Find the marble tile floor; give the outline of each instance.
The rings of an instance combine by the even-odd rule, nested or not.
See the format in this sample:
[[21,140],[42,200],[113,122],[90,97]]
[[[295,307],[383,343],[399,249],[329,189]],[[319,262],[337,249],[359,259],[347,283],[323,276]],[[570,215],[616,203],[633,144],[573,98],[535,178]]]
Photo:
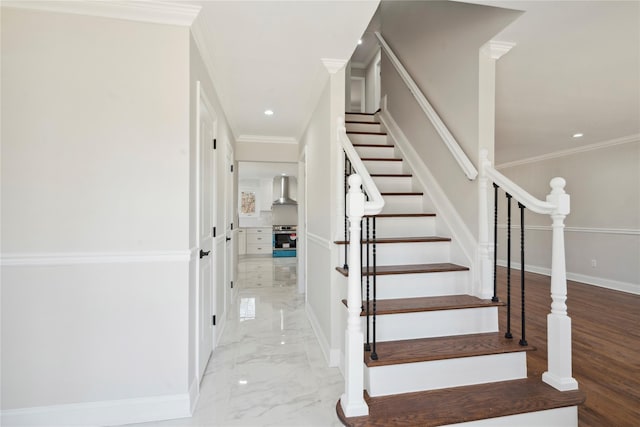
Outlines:
[[209,362],[201,386],[201,394],[193,417],[159,422],[139,424],[134,426],[256,426],[341,426],[335,412],[335,405],[344,388],[344,382],[337,368],[328,368],[305,313],[305,296],[297,292],[296,277],[296,258],[244,257],[238,261],[237,294],[232,304],[221,339]]

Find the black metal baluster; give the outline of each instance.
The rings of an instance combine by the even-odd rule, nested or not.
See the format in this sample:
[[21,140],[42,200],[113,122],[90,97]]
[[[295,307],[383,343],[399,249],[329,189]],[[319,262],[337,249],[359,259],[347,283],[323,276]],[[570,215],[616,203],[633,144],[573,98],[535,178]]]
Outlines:
[[507,208],[507,330],[505,334],[505,338],[512,339],[511,326],[511,265],[510,267],[511,259],[511,201],[512,197],[509,193],[505,193],[508,201]]
[[496,302],[500,301],[497,295],[497,237],[498,207],[498,185],[493,182],[494,194],[494,254],[493,277],[493,294],[492,301]]
[[[370,338],[370,275],[366,273],[366,338],[365,351],[371,351]],[[370,266],[370,225],[370,219],[368,216],[366,219],[366,270],[364,270],[368,273]]]
[[344,251],[344,263],[343,268],[348,271],[348,253],[347,249],[348,235],[348,227],[347,204],[348,182],[348,166],[350,162],[345,151],[344,176],[344,238],[345,242]]
[[519,202],[518,205],[520,209],[521,243],[521,302],[521,333],[522,337],[519,343],[522,346],[527,346],[528,344],[526,340],[525,333],[525,258],[524,239],[525,235],[524,216],[524,212],[525,206]]
[[378,360],[378,356],[376,350],[376,314],[377,306],[376,308],[377,298],[377,282],[376,267],[377,263],[376,258],[376,217],[374,216],[372,220],[373,230],[372,242],[373,270],[372,272],[373,276],[373,317],[372,321],[373,325],[373,344],[372,351],[370,356],[372,360]]

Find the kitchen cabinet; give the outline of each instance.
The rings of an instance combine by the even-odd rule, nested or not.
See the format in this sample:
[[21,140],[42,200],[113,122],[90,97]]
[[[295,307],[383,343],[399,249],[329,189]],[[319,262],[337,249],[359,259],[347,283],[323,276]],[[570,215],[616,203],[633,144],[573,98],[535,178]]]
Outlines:
[[246,229],[240,228],[238,229],[237,230],[237,239],[236,239],[238,247],[238,255],[242,255],[246,254],[246,247],[247,241],[246,237],[247,233],[246,234]]
[[246,228],[246,254],[272,254],[272,229],[267,227],[260,227],[258,228]]

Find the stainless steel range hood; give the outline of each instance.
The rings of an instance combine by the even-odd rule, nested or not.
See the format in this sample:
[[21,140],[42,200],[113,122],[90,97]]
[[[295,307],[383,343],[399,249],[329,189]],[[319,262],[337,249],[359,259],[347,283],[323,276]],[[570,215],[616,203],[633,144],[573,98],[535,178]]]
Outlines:
[[273,201],[273,206],[280,205],[297,205],[297,202],[289,197],[289,176],[279,176],[274,178],[274,181],[278,180],[279,186],[280,191],[279,198]]

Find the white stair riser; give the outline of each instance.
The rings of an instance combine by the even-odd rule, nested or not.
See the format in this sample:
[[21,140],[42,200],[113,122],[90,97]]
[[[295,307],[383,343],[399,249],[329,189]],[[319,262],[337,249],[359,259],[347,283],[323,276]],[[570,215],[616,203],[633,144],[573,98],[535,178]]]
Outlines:
[[452,272],[447,272],[418,274],[379,275],[377,278],[377,298],[382,299],[424,297],[463,294],[470,294],[469,283],[469,271],[456,271]]
[[371,397],[380,396],[478,384],[527,378],[526,352],[520,352],[478,356],[374,367],[365,367],[365,387]]
[[[378,243],[376,246],[376,260],[378,266],[435,263],[442,263],[450,261],[450,242],[421,242],[419,243]],[[363,265],[366,265],[366,245],[363,245],[362,252]],[[373,264],[373,245],[369,245],[370,257],[370,264]],[[341,259],[344,259],[344,255],[345,245],[341,245],[340,252]],[[366,225],[363,225],[364,236],[366,236]]]
[[370,175],[371,174],[399,174],[403,173],[403,161],[377,161],[363,160],[364,163]]
[[376,237],[401,237],[424,236],[428,236],[435,235],[435,217],[396,217],[386,218],[376,218]]
[[377,122],[377,120],[375,116],[371,114],[358,114],[346,113],[345,116],[345,121],[351,121],[372,122]]
[[380,192],[410,192],[414,190],[413,186],[412,177],[373,177],[373,179]]
[[385,145],[389,145],[388,140],[388,135],[366,134],[357,134],[351,133],[347,135],[352,143],[353,144],[370,144]]
[[[492,332],[498,332],[498,312],[497,307],[476,308],[409,313],[404,313],[381,315],[376,316],[376,338],[377,342],[448,336]],[[362,317],[362,325],[366,341],[366,317]],[[374,330],[372,324],[373,320],[370,315],[370,331]]]
[[[356,132],[381,132],[381,127],[379,123],[374,123],[371,122],[367,123],[346,123],[346,128],[347,132],[353,131]],[[357,119],[353,120],[356,121],[362,122],[365,120]]]
[[462,423],[450,424],[446,426],[475,427],[511,427],[515,426],[522,427],[578,427],[578,410],[576,406],[567,407],[533,412],[501,417],[492,418]]
[[385,204],[381,213],[420,213],[424,211],[423,202],[423,196],[384,196]]
[[355,146],[356,151],[361,158],[395,158],[395,150],[393,146],[387,145],[377,145],[374,147],[367,147]]

